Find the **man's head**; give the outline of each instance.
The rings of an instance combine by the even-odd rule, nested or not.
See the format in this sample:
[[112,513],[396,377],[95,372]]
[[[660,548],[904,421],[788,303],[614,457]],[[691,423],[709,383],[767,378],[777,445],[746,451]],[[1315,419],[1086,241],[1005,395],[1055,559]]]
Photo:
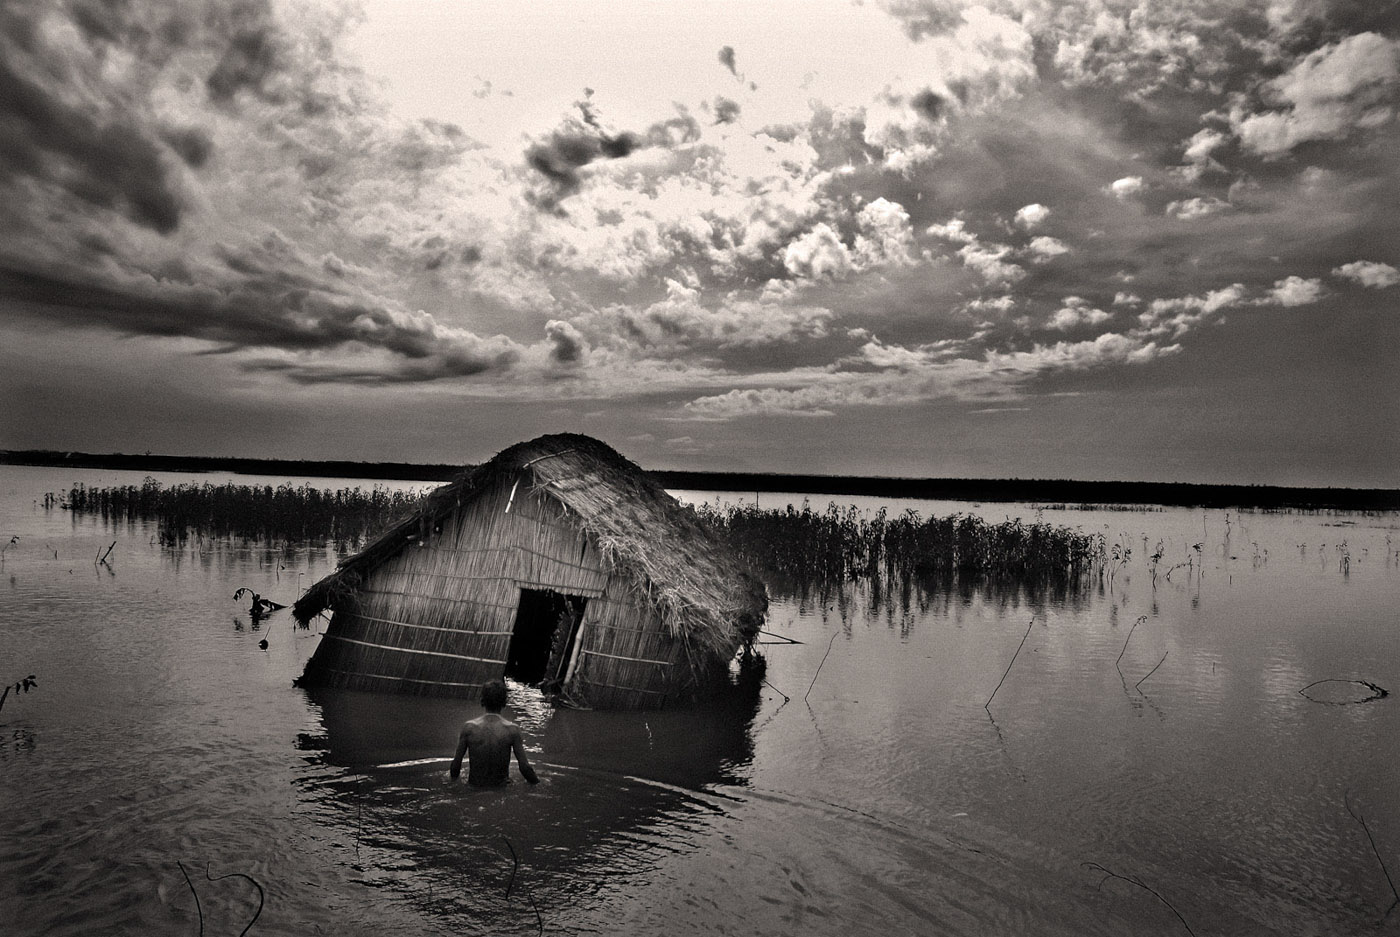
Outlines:
[[498,713],[503,709],[507,700],[507,687],[502,679],[493,679],[484,684],[481,695],[481,702],[484,709],[489,712]]

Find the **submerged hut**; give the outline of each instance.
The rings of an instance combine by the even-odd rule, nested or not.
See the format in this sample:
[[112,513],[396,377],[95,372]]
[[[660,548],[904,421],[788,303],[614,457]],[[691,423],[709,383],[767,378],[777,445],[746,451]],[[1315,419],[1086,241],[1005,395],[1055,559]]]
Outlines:
[[570,702],[595,708],[648,709],[697,695],[723,682],[738,648],[750,649],[767,607],[766,590],[696,517],[617,451],[588,436],[558,433],[515,445],[430,494],[422,510],[394,526],[309,589],[294,605],[294,617],[304,624],[327,608],[333,613],[327,631],[298,683],[434,696],[472,696],[489,679],[505,676],[554,691]]

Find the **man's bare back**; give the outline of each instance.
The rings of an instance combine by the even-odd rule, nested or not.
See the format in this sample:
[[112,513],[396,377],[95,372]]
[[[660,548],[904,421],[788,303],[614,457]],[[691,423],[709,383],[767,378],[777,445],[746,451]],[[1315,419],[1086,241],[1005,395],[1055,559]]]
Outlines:
[[468,783],[474,786],[493,786],[505,784],[509,779],[510,756],[514,752],[522,775],[531,784],[538,783],[538,779],[527,758],[520,729],[513,723],[500,715],[499,710],[504,703],[505,692],[503,683],[499,691],[499,703],[488,693],[483,693],[483,703],[488,710],[484,714],[465,723],[460,733],[456,754],[450,769],[450,777],[455,780],[460,776],[461,766],[464,755],[469,755]]

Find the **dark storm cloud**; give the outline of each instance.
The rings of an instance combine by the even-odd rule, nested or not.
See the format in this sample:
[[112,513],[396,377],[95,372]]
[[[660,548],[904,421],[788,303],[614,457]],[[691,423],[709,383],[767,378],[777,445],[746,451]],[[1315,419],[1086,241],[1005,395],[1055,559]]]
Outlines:
[[714,100],[712,106],[717,124],[726,124],[734,122],[740,114],[740,106],[736,101],[718,95]]
[[162,138],[191,168],[196,169],[203,167],[212,154],[214,147],[213,142],[205,132],[197,128],[184,128],[180,129],[168,129],[162,132]]
[[231,38],[219,63],[206,79],[206,87],[211,99],[220,103],[230,102],[242,90],[275,102],[280,101],[280,95],[269,88],[269,80],[277,73],[279,56],[277,41],[272,31],[266,28],[242,29]]
[[583,360],[588,350],[588,344],[580,332],[570,323],[559,320],[550,320],[545,326],[545,336],[550,345],[550,358],[554,363],[564,365],[573,365]]
[[513,350],[493,353],[452,352],[436,355],[430,359],[400,363],[389,370],[345,365],[274,361],[248,362],[241,367],[248,373],[276,373],[300,385],[390,386],[427,383],[441,379],[469,377],[507,368],[519,357]]
[[561,202],[579,191],[582,185],[581,169],[596,161],[624,158],[643,147],[674,147],[699,140],[701,129],[693,117],[686,113],[654,124],[642,135],[628,131],[612,133],[602,128],[592,104],[586,100],[577,103],[583,119],[569,121],[566,126],[551,133],[545,141],[531,145],[524,154],[527,166],[543,176],[547,184],[543,189],[527,193],[528,200],[542,211],[562,215]]
[[[187,203],[158,136],[148,133],[139,122],[124,115],[103,114],[64,99],[61,85],[46,86],[20,69],[27,65],[41,75],[60,64],[40,70],[34,58],[24,54],[0,54],[0,187],[13,189],[19,180],[29,179],[53,186],[90,205],[119,211],[138,224],[166,234],[176,229]],[[26,38],[12,17],[0,22],[5,31],[0,47],[16,52]]]
[[558,212],[560,202],[577,192],[581,186],[580,169],[600,158],[618,158],[627,156],[641,143],[634,135],[625,133],[612,137],[592,131],[573,132],[556,131],[544,142],[535,144],[528,148],[525,155],[527,165],[543,176],[550,183],[543,193],[531,193],[531,200],[540,209],[551,212]]
[[[288,130],[279,154],[315,183],[303,208],[324,221],[338,212],[349,164],[371,165],[375,178],[395,180],[431,175],[477,145],[453,124],[427,120],[386,132],[365,113],[353,76],[339,66],[331,46],[338,15],[298,20],[295,41],[263,0],[168,5],[141,0],[0,6],[0,225],[11,237],[0,240],[0,304],[7,313],[68,327],[211,343],[221,355],[259,349],[280,352],[278,367],[300,382],[418,382],[461,377],[512,366],[522,347],[505,338],[482,338],[363,286],[364,270],[320,249],[311,252],[260,223],[270,233],[254,241],[226,229],[225,170],[245,168],[215,165],[215,129],[236,125],[246,135]],[[124,219],[163,235],[173,235],[196,205],[208,207],[207,230],[197,242],[134,236]],[[472,257],[459,243],[424,241],[419,267],[436,268],[453,256]],[[196,111],[214,106],[219,114],[200,121]],[[251,191],[248,203],[256,208],[265,195]],[[615,154],[618,141],[606,140],[600,148]]]
[[[191,204],[180,179],[180,163],[194,170],[205,166],[213,151],[213,142],[202,128],[161,125],[148,110],[149,83],[180,51],[208,49],[221,56],[207,80],[210,96],[227,102],[242,89],[267,97],[268,83],[279,65],[268,4],[252,2],[209,8],[203,21],[189,12],[131,2],[84,2],[65,7],[31,4],[8,7],[0,16],[0,188],[11,189],[11,198],[24,198],[19,189],[27,180],[93,207],[117,212],[137,224],[167,235],[177,229]],[[67,42],[49,20],[66,15],[86,44]],[[112,50],[120,50],[125,68],[113,68]]]
[[930,89],[926,89],[914,95],[910,100],[910,104],[916,112],[931,122],[937,122],[944,114],[946,107],[945,99]]
[[65,326],[105,328],[126,335],[195,339],[219,344],[218,353],[260,348],[293,353],[317,353],[353,348],[388,353],[391,362],[378,367],[319,368],[299,362],[282,362],[277,367],[304,381],[327,382],[342,374],[353,383],[367,383],[372,372],[380,382],[428,381],[471,375],[510,366],[520,354],[516,345],[502,339],[486,339],[445,326],[427,313],[394,309],[370,296],[352,295],[301,270],[288,258],[277,258],[286,242],[266,241],[256,249],[224,252],[223,260],[236,275],[217,286],[207,285],[214,278],[206,273],[196,286],[188,270],[171,269],[169,278],[142,277],[129,284],[100,279],[100,275],[54,266],[47,270],[0,259],[0,298],[11,308],[49,319],[46,310],[63,309]]
[[906,33],[912,41],[918,41],[927,37],[945,34],[957,28],[963,21],[961,5],[953,0],[888,0],[884,5],[895,18],[901,21]]
[[733,75],[737,78],[735,51],[732,46],[725,45],[718,51],[718,59],[723,66]]

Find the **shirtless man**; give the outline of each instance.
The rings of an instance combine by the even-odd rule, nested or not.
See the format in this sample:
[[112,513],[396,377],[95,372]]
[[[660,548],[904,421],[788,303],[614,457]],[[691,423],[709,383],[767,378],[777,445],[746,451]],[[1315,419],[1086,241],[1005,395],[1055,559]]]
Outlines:
[[466,722],[461,731],[456,754],[450,769],[450,778],[455,781],[460,775],[463,755],[469,753],[469,770],[468,783],[474,786],[494,786],[508,783],[511,751],[514,751],[522,776],[531,784],[538,784],[538,779],[526,756],[521,731],[515,724],[499,715],[507,700],[507,691],[504,681],[497,679],[488,682],[483,686],[481,700],[485,713],[481,716]]

